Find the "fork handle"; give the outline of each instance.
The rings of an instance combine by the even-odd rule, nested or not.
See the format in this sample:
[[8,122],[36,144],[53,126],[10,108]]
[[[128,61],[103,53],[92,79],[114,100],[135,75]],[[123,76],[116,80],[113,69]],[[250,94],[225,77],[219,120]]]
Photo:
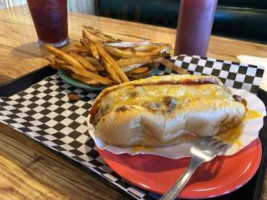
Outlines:
[[199,165],[203,164],[201,163],[204,163],[199,160],[192,158],[189,166],[187,169],[177,182],[173,185],[171,189],[160,198],[160,200],[172,200],[176,199],[185,186],[188,182],[191,177]]

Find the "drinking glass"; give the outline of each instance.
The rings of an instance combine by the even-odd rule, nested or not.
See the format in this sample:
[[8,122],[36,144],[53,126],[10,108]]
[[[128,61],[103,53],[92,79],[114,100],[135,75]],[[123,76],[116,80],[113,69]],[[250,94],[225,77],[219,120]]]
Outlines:
[[68,30],[67,7],[67,0],[27,0],[28,4],[34,24],[38,37],[38,41],[40,45],[50,44],[56,47],[62,47],[68,43]]
[[206,56],[207,51],[211,33],[214,17],[215,12],[217,4],[217,0],[181,0],[179,15],[177,30],[175,49],[175,55],[185,54],[188,55],[195,55]]

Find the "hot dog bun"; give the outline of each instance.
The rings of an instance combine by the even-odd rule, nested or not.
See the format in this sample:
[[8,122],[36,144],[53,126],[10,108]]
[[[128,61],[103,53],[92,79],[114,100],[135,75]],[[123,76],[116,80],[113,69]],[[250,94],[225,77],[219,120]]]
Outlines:
[[235,100],[229,89],[224,86],[219,79],[213,76],[187,75],[170,75],[166,76],[154,77],[130,82],[114,86],[106,89],[102,91],[94,103],[91,109],[91,122],[95,127],[96,135],[107,144],[123,147],[141,146],[150,147],[158,147],[193,141],[197,138],[205,136],[212,136],[224,131],[240,123],[245,114],[246,110],[245,106],[242,102]]

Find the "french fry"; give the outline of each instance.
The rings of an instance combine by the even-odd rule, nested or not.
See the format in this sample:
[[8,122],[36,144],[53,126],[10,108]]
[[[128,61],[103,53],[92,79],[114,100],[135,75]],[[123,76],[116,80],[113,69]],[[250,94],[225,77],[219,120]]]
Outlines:
[[76,66],[80,68],[83,68],[83,66],[76,60],[71,56],[64,52],[52,46],[53,45],[46,44],[45,47],[48,51],[61,59],[65,61],[71,65]]
[[113,47],[107,46],[105,45],[104,47],[107,52],[113,56],[120,58],[122,58],[122,55],[123,51],[119,49]]
[[122,67],[135,64],[141,64],[150,63],[154,62],[155,57],[151,56],[146,56],[148,57],[138,57],[126,59],[121,59],[118,61],[116,62]]
[[64,52],[67,53],[74,52],[78,54],[83,54],[90,55],[90,50],[86,49],[85,47],[81,47],[81,48],[70,49],[70,50]]
[[83,28],[85,29],[93,34],[95,34],[95,33],[100,31],[100,30],[93,28],[94,27],[84,25]]
[[100,65],[99,61],[96,59],[92,57],[87,57],[89,56],[85,57],[83,57],[91,63],[91,64],[96,65]]
[[104,66],[110,75],[111,77],[114,81],[114,82],[119,83],[121,83],[122,82],[118,75],[115,71],[116,70],[113,70],[109,63],[103,59],[102,62]]
[[54,61],[55,63],[60,64],[67,64],[64,60],[57,58],[55,58]]
[[92,55],[91,51],[89,47],[90,42],[89,42],[87,38],[82,38],[84,39],[80,39],[80,44],[81,42],[82,47],[88,51],[89,55]]
[[126,82],[130,81],[124,72],[117,63],[105,50],[101,45],[101,43],[97,42],[95,44],[99,53],[111,67],[111,69],[113,68],[115,72],[116,73],[117,73],[119,77],[122,80],[120,81]]
[[54,69],[58,70],[59,68],[60,70],[60,66],[56,64],[51,62],[49,65]]
[[89,61],[93,66],[94,64],[94,68],[95,67],[97,71],[104,71],[105,69],[99,62],[98,60],[92,57],[84,57],[85,59]]
[[119,41],[117,40],[112,37],[101,32],[96,32],[96,35],[104,42],[110,42]]
[[81,76],[74,73],[71,73],[71,77],[84,83],[92,85],[99,85],[100,83],[94,80]]
[[90,42],[91,43],[89,39],[84,35],[86,34],[83,34],[83,39],[80,40],[81,44],[87,49],[89,49],[87,50],[91,52],[90,48],[89,47]]
[[138,68],[144,65],[146,65],[142,63],[140,64],[135,64],[122,67],[123,71],[126,72],[132,71],[133,69]]
[[84,47],[82,47],[80,48],[75,49],[72,51],[79,53],[84,53],[88,55],[90,55],[90,51]]
[[171,49],[171,45],[163,45],[161,46],[156,49],[151,52],[153,53],[160,53],[169,52]]
[[54,63],[50,63],[50,66],[55,69],[60,70],[58,69],[62,69],[66,71],[71,72],[70,68],[73,66],[66,64],[61,65],[61,64]]
[[141,74],[146,72],[150,69],[147,67],[139,67],[141,68],[136,68],[131,71],[130,72],[130,73],[135,74]]
[[89,46],[89,47],[94,58],[95,57],[98,61],[99,59],[99,55],[97,51],[97,49],[94,43],[90,43]]
[[88,61],[83,57],[79,55],[74,52],[71,52],[70,55],[74,58],[79,62],[80,62],[80,65],[81,63],[83,67],[89,71],[94,72],[96,72],[97,71],[95,67]]
[[74,46],[78,48],[82,48],[83,46],[79,43],[75,43]]
[[54,63],[55,63],[55,57],[53,56],[48,57],[46,59],[51,63],[49,64]]
[[120,48],[136,48],[136,47],[144,45],[144,46],[148,45],[152,45],[153,43],[149,41],[132,42],[126,42],[120,41],[122,42],[106,42],[105,45],[108,46]]
[[105,68],[101,65],[95,65],[96,70],[99,72],[105,71]]
[[91,32],[91,33],[96,35],[102,42],[113,42],[118,40],[114,38],[109,35],[105,34],[99,30],[92,28],[93,27],[84,26],[84,29],[85,27],[87,31]]
[[87,49],[89,49],[90,52],[92,56],[98,60],[99,59],[99,55],[97,51],[97,48],[96,48],[94,43],[89,39],[88,39],[86,35],[84,33],[83,37],[84,36],[82,41],[84,45],[85,45]]
[[[109,35],[104,34],[105,39],[106,37],[105,42],[111,42],[122,41],[120,39],[116,39]],[[100,38],[102,33],[103,35],[102,31],[101,33],[97,33],[97,34]]]
[[160,51],[146,52],[138,52],[130,50],[126,50],[124,51],[113,47],[107,46],[106,45],[104,46],[106,51],[112,55],[117,57],[120,58],[127,58],[140,57],[155,56],[160,54]]
[[94,43],[102,41],[100,39],[91,33],[86,29],[84,30],[83,31],[83,39],[88,39],[89,41]]
[[90,46],[90,41],[86,38],[82,39],[80,41],[83,46],[84,49],[86,49],[87,53],[88,54],[84,56],[93,56],[92,52],[89,46]]
[[101,32],[100,31],[91,27],[85,26],[84,25],[84,30],[85,30],[91,34],[95,37],[98,38],[96,39],[102,42],[103,42],[105,41],[101,38],[97,36],[97,32]]
[[134,50],[138,52],[140,51],[143,52],[150,52],[157,49],[158,47],[155,45],[141,45],[134,48]]
[[83,66],[76,60],[71,56],[64,52],[55,48],[52,46],[47,44],[46,46],[45,44],[46,49],[51,53],[64,60],[72,66],[70,67],[66,65],[67,66],[63,66],[77,74],[90,78],[99,82],[104,85],[112,85],[113,82],[111,80],[101,76],[95,74],[85,70]]
[[145,72],[137,74],[131,73],[133,72],[128,72],[127,74],[131,79],[135,80],[145,78],[151,75],[155,69],[156,68],[151,68]]
[[63,69],[63,70],[68,72],[72,72],[72,68],[74,67],[68,64],[64,64],[62,65],[58,65],[59,67],[59,69]]
[[[100,83],[96,81],[89,78],[87,78],[83,76],[78,75],[74,73],[71,73],[71,77],[84,83],[94,85],[99,85]],[[50,66],[53,68],[59,70],[57,69],[62,69],[66,71],[74,71],[71,68],[73,67],[70,65],[65,64],[61,65],[60,64],[50,63]]]
[[167,67],[177,72],[177,73],[182,75],[183,74],[190,74],[188,71],[175,65],[175,64],[170,61],[166,59],[161,57],[162,58],[155,59],[154,61],[158,62]]
[[106,68],[102,65],[104,64],[100,64],[98,65],[94,65],[97,71],[100,72],[106,71]]
[[94,80],[104,85],[112,85],[113,83],[113,81],[108,78],[104,77],[101,76],[87,71],[83,69],[78,69],[72,66],[71,67],[67,66],[62,66],[65,68],[70,70],[78,75],[83,76],[87,78],[93,79]]
[[157,43],[149,41],[139,41],[135,42],[127,41],[122,41],[91,27],[84,26],[84,29],[82,33],[82,38],[79,43],[74,44],[74,46],[68,46],[62,50],[57,49],[50,45],[45,46],[48,51],[52,53],[56,57],[48,57],[51,67],[55,69],[62,69],[69,72],[73,78],[87,84],[94,85],[112,85],[130,81],[128,79],[134,80],[151,76],[159,64],[160,63],[171,69],[176,71],[179,74],[188,74],[187,71],[174,65],[172,62],[164,58],[164,57],[169,55],[171,51],[171,45],[162,43]]

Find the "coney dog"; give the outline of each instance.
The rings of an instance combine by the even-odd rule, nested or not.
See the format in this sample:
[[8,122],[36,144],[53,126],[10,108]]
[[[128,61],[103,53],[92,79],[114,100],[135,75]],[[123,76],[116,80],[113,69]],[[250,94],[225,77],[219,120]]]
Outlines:
[[236,98],[227,87],[226,88],[216,76],[190,75],[170,75],[166,76],[157,76],[124,83],[110,87],[102,91],[95,101],[90,110],[90,122],[95,126],[95,134],[103,141],[108,144],[123,147],[132,147],[136,146],[151,147],[162,147],[181,143],[192,142],[200,137],[209,136],[215,136],[235,126],[241,122],[246,112],[246,105],[241,98]]

